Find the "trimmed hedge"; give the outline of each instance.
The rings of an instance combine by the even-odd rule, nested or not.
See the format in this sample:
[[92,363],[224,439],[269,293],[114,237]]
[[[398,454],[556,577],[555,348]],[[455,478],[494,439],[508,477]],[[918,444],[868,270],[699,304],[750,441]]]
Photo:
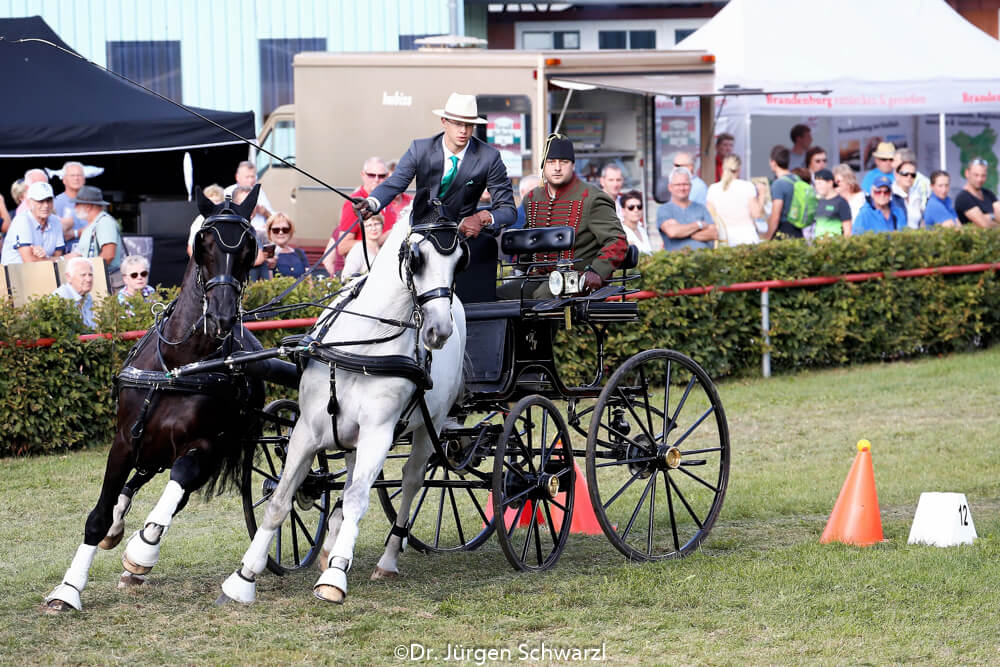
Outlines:
[[[775,372],[941,353],[990,345],[1000,336],[1000,285],[994,272],[877,280],[820,287],[773,289],[769,291],[771,365]],[[641,262],[639,288],[663,293],[694,287],[776,279],[784,280],[1000,261],[1000,234],[977,229],[944,230],[864,235],[858,237],[820,239],[811,244],[795,240],[694,252],[660,253]],[[640,302],[640,323],[616,325],[609,337],[607,366],[611,370],[636,351],[658,347],[672,348],[693,357],[714,377],[758,374],[765,345],[761,332],[760,292],[713,292],[705,295],[656,298]],[[579,373],[592,366],[590,348],[580,335],[563,333],[565,363]]]
[[[959,275],[897,278],[819,287],[770,290],[772,368],[775,372],[940,353],[991,345],[1000,335],[1000,285],[994,272]],[[0,455],[16,455],[74,448],[110,441],[114,417],[110,397],[111,379],[133,343],[113,340],[81,343],[75,337],[84,330],[70,303],[48,296],[19,309],[0,306]],[[662,253],[642,261],[637,287],[662,293],[693,287],[773,279],[789,279],[1000,261],[1000,236],[994,232],[966,229],[864,236],[847,239],[822,239],[810,245],[798,240],[697,252]],[[637,351],[660,347],[673,348],[695,358],[714,377],[758,374],[765,345],[760,330],[760,292],[726,293],[716,291],[705,295],[649,299],[640,303],[641,322],[611,326],[606,348],[608,372]],[[560,332],[559,356],[568,380],[589,379],[593,371],[593,338],[586,328]],[[148,304],[133,302],[130,313],[108,298],[97,311],[101,331],[116,332],[147,328],[153,322]],[[244,303],[248,310],[266,302],[292,283],[289,277],[248,285]],[[338,286],[333,280],[305,281],[284,303],[320,302]],[[277,330],[258,333],[264,347],[274,346],[288,331]],[[50,348],[20,347],[14,342],[56,337],[57,342]],[[314,307],[274,316],[270,319],[316,316],[321,310]],[[162,290],[158,298],[169,301],[177,291]]]
[[[0,306],[0,456],[32,454],[83,447],[89,444],[111,442],[115,422],[114,407],[111,398],[111,381],[134,342],[111,339],[81,342],[76,335],[87,332],[73,304],[59,297],[48,296],[34,300],[24,307]],[[124,308],[113,298],[105,299],[95,311],[99,331],[115,333],[149,328],[153,321],[150,305],[137,296]],[[245,293],[244,306],[248,309],[261,305],[279,294],[294,281],[290,278],[279,278],[271,281],[249,284]],[[303,281],[286,299],[286,304],[318,300],[337,289],[337,282],[328,280]],[[265,347],[276,345],[279,339],[291,332],[276,330],[263,332],[258,336]],[[317,307],[268,317],[274,319],[316,316],[320,311]],[[52,347],[29,347],[18,343],[42,338],[56,338]],[[166,302],[176,297],[178,289],[160,289],[154,300]]]

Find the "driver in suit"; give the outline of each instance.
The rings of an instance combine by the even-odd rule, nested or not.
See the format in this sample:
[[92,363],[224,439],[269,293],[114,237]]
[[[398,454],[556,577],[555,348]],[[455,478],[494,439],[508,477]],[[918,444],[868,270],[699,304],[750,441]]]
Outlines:
[[[417,178],[411,219],[414,223],[437,218],[432,201],[440,199],[447,217],[459,221],[459,230],[468,237],[476,237],[486,226],[497,232],[515,222],[517,215],[511,183],[498,150],[473,136],[474,125],[487,123],[485,119],[479,117],[475,96],[452,93],[443,109],[436,109],[432,112],[441,117],[442,132],[432,137],[414,140],[400,160],[394,172],[365,199],[353,205],[360,216],[366,219],[389,204]],[[483,190],[488,190],[491,198],[490,207],[477,210]]]

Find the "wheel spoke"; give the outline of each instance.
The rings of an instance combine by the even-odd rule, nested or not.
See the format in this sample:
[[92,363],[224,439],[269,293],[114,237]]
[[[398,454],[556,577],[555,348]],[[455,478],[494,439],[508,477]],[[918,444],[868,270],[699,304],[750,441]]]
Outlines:
[[459,544],[465,544],[466,542],[462,528],[462,524],[454,494],[454,490],[450,487],[447,489],[453,514],[456,524],[459,540]]
[[252,470],[255,472],[269,480],[277,483],[279,480],[276,473],[273,475],[253,465]]
[[[654,482],[651,486],[651,491],[647,532],[647,543],[646,552],[647,556],[652,555],[652,547],[654,528],[655,507],[656,497],[656,486]],[[659,471],[655,469],[651,478],[655,479]]]
[[[311,548],[314,548],[316,545],[315,541],[313,540],[309,530],[299,516],[297,512],[293,514],[294,519],[299,525],[301,529],[304,536],[309,543]],[[325,521],[326,517],[321,515],[320,519]]]
[[425,500],[430,487],[424,486],[421,491],[421,494],[417,504],[413,511],[411,513],[409,524],[411,526],[415,524],[415,520],[420,511]]
[[602,421],[598,425],[613,435],[627,442],[637,449],[641,450],[645,449],[645,447],[631,438],[627,435],[619,432],[618,431]]
[[622,388],[618,386],[617,390],[625,405],[631,415],[650,442],[655,444],[656,440],[652,434],[651,429],[647,430],[647,426],[636,412],[632,404],[632,401],[629,396],[625,394]]
[[435,530],[434,542],[433,546],[438,549],[440,542],[440,535],[443,518],[445,495],[445,488],[440,488],[440,494],[437,513],[437,522]]
[[554,544],[558,544],[558,538],[555,529],[554,522],[552,518],[549,503],[554,501],[548,500],[550,501],[543,501],[544,514],[545,516],[547,525],[549,529],[550,535]]
[[636,471],[628,481],[605,503],[604,502],[603,507],[606,511],[614,501],[637,479],[644,472],[641,469]]
[[535,519],[536,509],[534,503],[532,503],[532,508],[531,517],[528,523],[523,546],[520,557],[521,563],[525,562],[528,549],[531,542],[531,538],[534,527],[535,529],[536,523]]
[[631,529],[638,515],[640,510],[648,495],[651,486],[655,479],[655,475],[653,475],[647,483],[645,488],[629,520],[625,529],[622,533],[621,537],[623,541],[626,540],[627,536]]
[[564,512],[568,511],[566,506],[563,504],[551,498],[548,502],[555,506]]
[[536,554],[536,560],[538,565],[541,566],[544,560],[542,554],[542,548],[540,535],[541,531],[537,523],[537,505],[532,520],[532,524],[534,527],[534,539]]
[[662,415],[663,421],[663,427],[662,436],[660,442],[666,442],[666,439],[669,428],[672,425],[673,421],[667,419],[672,372],[672,362],[668,358],[665,382],[663,411]]
[[689,395],[691,390],[697,379],[696,376],[692,375],[678,404],[670,420],[671,425],[676,424],[679,415]]
[[681,492],[675,481],[671,478],[669,481],[671,486],[692,518],[700,530],[703,526],[703,524]]
[[619,465],[623,465],[635,463],[650,462],[655,460],[655,456],[648,457],[644,457],[627,459],[617,460],[599,464],[595,464],[594,467],[598,468]]
[[[528,503],[523,503],[518,509],[511,525],[507,530],[507,536],[509,540],[512,536],[514,531],[517,528],[524,510]],[[503,510],[503,504],[501,507],[501,513]]]
[[682,450],[680,453],[684,456],[707,453],[718,452],[723,451],[724,447],[714,447],[710,448],[706,448],[691,450]]
[[679,467],[677,470],[690,477],[714,492],[718,494],[718,489],[710,484],[706,481],[701,478],[683,467]]
[[714,405],[709,407],[703,415],[690,427],[685,432],[672,446],[678,447],[710,414],[714,412],[715,407]]
[[282,536],[285,528],[281,525],[277,531],[276,538],[276,557],[275,559],[278,564],[281,564],[282,560]]
[[648,388],[648,382],[646,378],[644,367],[640,365],[639,369],[640,379],[646,413],[648,430],[646,431],[651,440],[655,442],[655,440],[652,436],[653,428]]
[[[269,449],[265,447],[263,449],[270,473],[271,478],[276,480],[279,476],[279,474]],[[268,476],[268,473],[264,473],[262,470],[261,474]]]
[[471,499],[484,523],[489,524],[491,520],[487,516],[486,512],[484,510],[470,487],[466,487],[465,490]]
[[293,508],[291,512],[291,518],[290,525],[293,554],[293,561],[296,565],[301,562],[299,554],[298,543],[298,538],[297,534],[296,523],[299,519],[298,514]]
[[678,536],[676,518],[673,505],[671,489],[672,482],[669,478],[669,474],[664,474],[664,481],[669,511],[673,542],[675,551],[680,552],[680,546]]
[[272,494],[272,493],[268,492],[251,506],[255,509],[269,500]]

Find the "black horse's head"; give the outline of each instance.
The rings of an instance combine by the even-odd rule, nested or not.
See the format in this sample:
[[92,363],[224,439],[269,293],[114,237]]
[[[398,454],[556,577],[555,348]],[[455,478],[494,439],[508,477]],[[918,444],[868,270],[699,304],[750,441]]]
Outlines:
[[195,238],[192,257],[196,267],[197,283],[201,289],[206,330],[220,338],[229,334],[238,318],[243,290],[258,252],[256,235],[248,220],[252,217],[260,189],[259,183],[243,199],[240,192],[235,193],[236,199],[214,204],[197,191],[197,200],[199,211],[205,219]]

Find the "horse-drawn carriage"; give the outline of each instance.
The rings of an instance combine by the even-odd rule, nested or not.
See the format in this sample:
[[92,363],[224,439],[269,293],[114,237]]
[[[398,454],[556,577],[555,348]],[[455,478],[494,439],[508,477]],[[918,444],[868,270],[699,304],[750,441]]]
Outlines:
[[[629,559],[641,561],[683,556],[696,548],[708,534],[720,510],[728,481],[729,439],[725,413],[711,379],[692,359],[671,350],[647,350],[631,356],[607,377],[604,348],[608,324],[638,321],[637,302],[623,299],[637,255],[631,247],[624,269],[596,294],[579,294],[570,260],[517,264],[529,277],[510,275],[505,280],[525,281],[522,293],[546,279],[557,298],[495,300],[497,262],[508,256],[563,252],[573,247],[573,233],[570,227],[507,231],[500,256],[494,238],[476,239],[479,262],[457,276],[458,294],[463,295],[467,329],[464,396],[451,408],[452,417],[434,442],[420,494],[406,521],[408,543],[419,551],[431,553],[477,549],[496,533],[505,556],[516,570],[543,570],[556,563],[573,527],[573,510],[589,517],[592,512],[610,542]],[[297,493],[295,503],[269,554],[268,569],[278,574],[310,566],[321,550],[333,494],[345,487],[344,453],[319,452]],[[281,477],[289,433],[297,417],[297,403],[279,399],[266,407],[257,464],[244,475],[242,489],[246,523],[251,536],[256,532],[260,511]],[[560,371],[556,342],[560,330],[593,335],[594,373],[586,382],[568,384]],[[396,501],[401,485],[399,462],[408,459],[409,436],[396,439],[375,485],[382,510],[392,525],[397,519]],[[286,338],[287,354],[295,360],[306,337]],[[586,485],[577,483],[578,459],[586,459]]]
[[[574,237],[570,228],[515,230],[501,236],[503,255],[518,256],[519,274],[506,276],[526,294],[546,280],[554,298],[496,300],[497,241],[480,236],[474,264],[456,224],[442,219],[393,230],[367,276],[345,285],[308,335],[287,337],[277,348],[263,349],[239,324],[239,298],[256,250],[248,219],[257,191],[240,206],[200,204],[206,217],[181,293],[132,352],[119,378],[118,428],[98,504],[88,519],[84,539],[61,584],[45,599],[50,610],[81,609],[80,596],[97,549],[117,546],[134,493],[160,470],[171,467],[171,482],[123,553],[122,585],[136,584],[157,563],[162,536],[193,490],[238,470],[247,526],[253,539],[240,567],[224,582],[222,600],[254,601],[256,575],[267,568],[279,574],[309,566],[319,558],[323,573],[313,590],[319,598],[342,601],[359,525],[373,488],[392,527],[374,576],[394,576],[405,543],[427,553],[476,549],[495,532],[506,557],[517,570],[544,570],[556,563],[578,516],[593,516],[613,545],[632,561],[684,556],[705,540],[719,513],[728,482],[729,438],[725,415],[713,382],[694,361],[672,350],[648,350],[629,357],[606,378],[605,336],[608,325],[638,320],[637,303],[624,299],[637,254],[631,247],[622,273],[595,293],[583,294],[569,256]],[[590,331],[595,343],[593,377],[567,383],[555,341],[561,330],[571,337]],[[298,400],[280,399],[263,407],[262,381],[299,389]],[[547,262],[525,261],[539,252],[564,257]],[[578,457],[586,460],[586,485],[579,478]],[[466,301],[463,309],[454,298],[455,280]]]

